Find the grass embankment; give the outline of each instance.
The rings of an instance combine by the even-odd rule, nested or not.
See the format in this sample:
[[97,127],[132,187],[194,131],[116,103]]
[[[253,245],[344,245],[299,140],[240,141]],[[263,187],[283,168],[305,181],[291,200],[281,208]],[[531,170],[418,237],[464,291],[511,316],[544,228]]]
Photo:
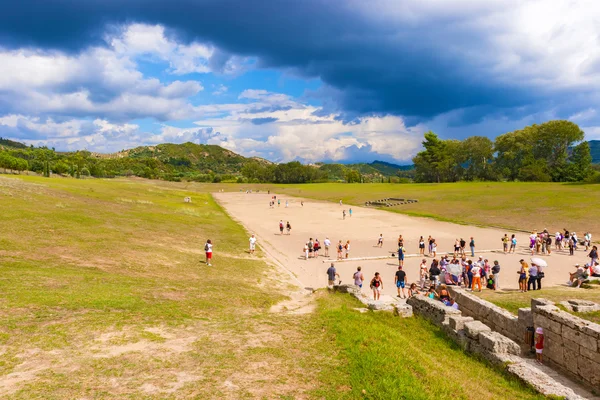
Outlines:
[[[477,295],[517,315],[519,308],[525,308],[530,307],[532,298],[544,298],[557,303],[567,300],[574,299],[589,300],[600,304],[600,287],[597,285],[585,285],[587,288],[554,287],[522,293],[515,291],[499,291],[485,290]],[[596,323],[600,323],[600,312],[580,313],[571,312],[576,315],[582,318]]]
[[337,394],[332,389],[320,392],[328,399],[361,398],[376,399],[431,399],[442,398],[473,399],[494,399],[501,398],[520,399],[545,398],[527,389],[517,380],[500,373],[495,369],[467,355],[444,335],[439,328],[418,317],[404,319],[395,317],[390,313],[359,313],[351,308],[362,306],[347,295],[323,296],[320,300],[319,315],[333,345],[340,349],[339,357],[342,361],[338,367],[322,374],[322,379],[332,387],[339,389]]
[[[349,296],[323,296],[315,314],[295,315],[268,312],[271,305],[283,299],[287,287],[259,255],[252,258],[246,254],[247,233],[231,220],[207,193],[197,192],[185,186],[153,181],[48,179],[33,177],[0,178],[0,352],[0,397],[8,399],[123,398],[165,399],[172,398],[398,398],[400,391],[412,394],[406,398],[428,398],[441,394],[473,399],[510,393],[512,398],[534,398],[531,392],[453,347],[435,327],[420,319],[403,320],[381,313],[359,314],[349,309],[355,303]],[[203,242],[210,237],[215,245],[214,268],[204,265]],[[183,204],[183,196],[192,195],[193,204]],[[464,377],[478,377],[476,385]]]
[[597,201],[600,197],[600,185],[516,182],[460,182],[444,184],[348,184],[336,183],[293,185],[223,185],[219,187],[236,191],[241,188],[272,190],[278,193],[337,202],[341,199],[345,204],[362,205],[367,201],[393,197],[419,199],[418,203],[402,205],[383,209],[389,211],[453,222],[527,230],[547,228],[553,232],[565,228],[582,234],[588,230],[596,235],[595,240],[600,240],[600,219],[595,218]]

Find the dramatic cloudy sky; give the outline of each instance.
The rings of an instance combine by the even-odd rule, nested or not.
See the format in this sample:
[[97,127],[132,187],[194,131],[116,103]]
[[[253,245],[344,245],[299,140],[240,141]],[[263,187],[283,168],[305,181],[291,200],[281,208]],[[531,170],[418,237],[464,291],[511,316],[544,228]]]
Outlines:
[[110,152],[141,145],[184,141],[218,144],[247,156],[257,155],[276,161],[303,160],[371,161],[376,159],[406,163],[418,151],[423,132],[432,129],[444,138],[462,138],[475,134],[493,136],[534,123],[560,117],[578,122],[589,139],[600,139],[600,37],[600,4],[592,0],[255,0],[22,0],[5,3],[0,14],[0,136],[64,150],[79,149]]

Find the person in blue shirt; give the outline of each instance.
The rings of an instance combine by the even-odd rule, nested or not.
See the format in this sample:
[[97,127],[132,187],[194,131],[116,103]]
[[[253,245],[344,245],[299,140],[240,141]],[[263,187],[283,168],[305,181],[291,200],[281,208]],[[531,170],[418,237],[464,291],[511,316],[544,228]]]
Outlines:
[[398,251],[398,253],[399,267],[403,267],[404,260],[405,256],[405,250],[403,246],[399,246]]

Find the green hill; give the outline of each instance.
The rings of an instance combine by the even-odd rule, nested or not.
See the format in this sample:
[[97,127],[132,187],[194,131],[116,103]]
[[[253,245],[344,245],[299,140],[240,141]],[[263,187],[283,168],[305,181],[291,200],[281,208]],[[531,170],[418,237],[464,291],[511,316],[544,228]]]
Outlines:
[[18,149],[24,149],[28,148],[28,146],[22,143],[14,141],[0,137],[0,148],[5,147],[13,148]]

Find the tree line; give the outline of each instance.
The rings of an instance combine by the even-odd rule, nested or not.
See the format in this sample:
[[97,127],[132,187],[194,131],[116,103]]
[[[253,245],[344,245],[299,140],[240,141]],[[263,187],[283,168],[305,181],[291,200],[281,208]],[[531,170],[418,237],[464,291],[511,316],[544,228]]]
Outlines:
[[539,125],[535,124],[522,129],[500,135],[493,141],[486,137],[476,136],[469,137],[464,140],[443,140],[431,131],[424,134],[423,149],[412,159],[415,166],[415,182],[448,182],[482,180],[536,181],[545,182],[573,182],[597,179],[598,172],[593,170],[589,144],[584,141],[584,133],[575,123],[564,120],[553,120]]

